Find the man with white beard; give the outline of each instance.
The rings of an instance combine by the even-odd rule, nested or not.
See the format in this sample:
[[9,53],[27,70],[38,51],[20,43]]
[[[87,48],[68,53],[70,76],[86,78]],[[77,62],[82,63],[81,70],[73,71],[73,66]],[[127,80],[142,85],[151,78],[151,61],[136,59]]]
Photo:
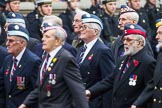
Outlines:
[[[112,89],[113,89],[113,93],[112,108],[130,108],[133,103],[138,97],[144,89],[145,88],[148,81],[152,78],[155,66],[155,59],[149,54],[148,54],[146,50],[149,50],[145,47],[146,43],[146,33],[144,29],[140,26],[135,24],[129,24],[124,27],[124,35],[122,38],[122,40],[124,44],[124,56],[120,59],[122,60],[118,62],[114,71],[104,79],[98,83],[91,87],[86,90],[86,95],[91,99],[102,94],[102,93],[107,92]],[[148,108],[149,105],[150,107],[150,103],[146,103],[141,107],[144,108]]]

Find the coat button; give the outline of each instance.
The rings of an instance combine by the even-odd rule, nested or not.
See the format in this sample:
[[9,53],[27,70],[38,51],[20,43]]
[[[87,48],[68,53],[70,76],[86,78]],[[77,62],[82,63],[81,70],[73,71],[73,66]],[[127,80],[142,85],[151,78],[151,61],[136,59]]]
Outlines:
[[161,103],[161,100],[159,100],[159,103]]
[[87,72],[88,76],[90,73],[91,72]]
[[154,89],[156,90],[157,88],[155,85]]
[[162,91],[162,87],[160,87],[161,92]]
[[10,98],[13,96],[9,95],[7,96]]
[[156,99],[153,99],[153,102],[156,102]]

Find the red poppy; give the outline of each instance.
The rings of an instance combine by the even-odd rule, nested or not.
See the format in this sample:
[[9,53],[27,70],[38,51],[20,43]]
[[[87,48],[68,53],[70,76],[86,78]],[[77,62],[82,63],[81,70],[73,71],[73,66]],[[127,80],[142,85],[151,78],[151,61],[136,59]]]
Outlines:
[[139,62],[138,60],[134,60],[134,65],[135,67],[138,66]]
[[9,74],[9,70],[7,69],[5,73],[7,76]]
[[91,54],[88,58],[88,60],[92,60],[93,54]]

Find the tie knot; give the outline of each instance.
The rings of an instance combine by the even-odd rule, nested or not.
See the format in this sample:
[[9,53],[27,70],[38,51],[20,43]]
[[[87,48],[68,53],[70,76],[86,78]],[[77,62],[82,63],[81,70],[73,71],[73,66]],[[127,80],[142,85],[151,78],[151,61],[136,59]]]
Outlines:
[[82,52],[86,50],[87,48],[87,46],[85,44],[82,50]]
[[46,57],[47,62],[50,56],[49,52],[48,54],[47,52]]
[[18,60],[14,57],[13,60],[14,63],[17,63]]

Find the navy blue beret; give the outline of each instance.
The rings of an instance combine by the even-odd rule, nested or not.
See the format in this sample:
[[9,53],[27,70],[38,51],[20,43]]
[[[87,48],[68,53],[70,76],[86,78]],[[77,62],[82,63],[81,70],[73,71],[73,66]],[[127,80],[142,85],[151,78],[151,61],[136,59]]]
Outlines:
[[54,29],[58,29],[62,31],[65,35],[67,38],[67,33],[66,32],[62,27],[54,25],[55,24],[44,22],[46,23],[43,23],[41,27],[42,28],[41,32],[42,30],[42,33],[46,32],[46,31]]
[[103,25],[101,20],[98,16],[91,14],[85,14],[83,15],[82,16],[82,23],[96,23],[100,25],[101,29],[103,29]]
[[28,30],[23,27],[17,24],[11,24],[8,26],[8,30],[7,35],[10,36],[17,36],[25,38],[28,42],[29,40],[29,32],[27,31]]
[[135,10],[131,8],[126,5],[121,5],[120,10],[120,11],[119,15],[130,12],[137,12]]
[[134,34],[138,34],[143,36],[145,39],[147,37],[146,32],[140,25],[134,24],[129,24],[125,25],[124,31],[124,35]]
[[6,21],[8,23],[20,23],[25,25],[25,21],[23,17],[20,13],[9,12],[7,16]]

